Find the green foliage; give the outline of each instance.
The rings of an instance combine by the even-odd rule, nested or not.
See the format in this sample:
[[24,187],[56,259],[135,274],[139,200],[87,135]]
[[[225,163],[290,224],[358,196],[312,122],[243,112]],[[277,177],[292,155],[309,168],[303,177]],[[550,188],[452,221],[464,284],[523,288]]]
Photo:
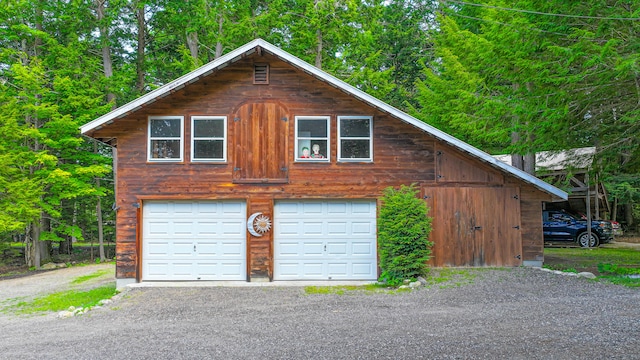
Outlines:
[[393,285],[400,285],[403,280],[417,277],[425,274],[427,270],[427,262],[430,256],[432,243],[428,239],[431,228],[431,219],[428,215],[428,209],[424,201],[416,197],[418,190],[413,186],[402,185],[398,190],[392,187],[385,189],[378,217],[378,240],[381,272],[381,280]]

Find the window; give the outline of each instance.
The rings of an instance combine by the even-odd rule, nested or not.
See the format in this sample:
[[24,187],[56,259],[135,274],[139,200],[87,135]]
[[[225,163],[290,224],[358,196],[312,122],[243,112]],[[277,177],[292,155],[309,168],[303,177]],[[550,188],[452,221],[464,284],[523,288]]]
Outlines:
[[330,116],[318,116],[314,117],[306,116],[295,116],[296,124],[296,161],[314,161],[329,162],[329,126]]
[[211,161],[222,162],[226,161],[226,145],[227,121],[226,117],[194,116],[191,119],[192,138],[191,151],[191,157],[192,161]]
[[184,117],[180,116],[155,116],[149,118],[149,126],[148,161],[183,161],[183,123]]
[[338,161],[373,161],[372,132],[372,116],[338,116]]

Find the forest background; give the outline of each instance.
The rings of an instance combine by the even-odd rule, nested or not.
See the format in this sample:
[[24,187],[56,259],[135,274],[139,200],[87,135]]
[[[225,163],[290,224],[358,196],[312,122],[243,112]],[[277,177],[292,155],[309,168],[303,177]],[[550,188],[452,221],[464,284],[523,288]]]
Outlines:
[[25,263],[36,268],[47,261],[53,249],[69,253],[75,241],[114,241],[114,229],[112,153],[110,147],[80,135],[78,127],[254,39],[261,38],[400,109],[491,154],[511,154],[514,165],[533,174],[535,152],[595,146],[597,155],[590,171],[604,182],[615,205],[607,217],[622,221],[630,228],[640,216],[640,4],[634,0],[608,1],[476,0],[472,2],[448,0],[272,0],[7,0],[0,3],[0,251],[14,241],[25,244]]

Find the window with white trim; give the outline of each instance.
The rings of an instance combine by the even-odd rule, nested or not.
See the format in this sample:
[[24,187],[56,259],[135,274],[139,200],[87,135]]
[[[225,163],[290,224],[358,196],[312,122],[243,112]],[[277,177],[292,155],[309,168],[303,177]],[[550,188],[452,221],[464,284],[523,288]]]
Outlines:
[[150,116],[148,122],[148,160],[156,162],[178,162],[183,160],[183,130],[184,116]]
[[329,162],[329,133],[330,116],[295,116],[296,152],[295,157],[297,161],[310,161]]
[[338,116],[338,161],[373,161],[373,125],[371,116]]
[[226,162],[227,122],[226,116],[191,116],[191,131],[192,135],[191,150],[191,160],[195,162]]

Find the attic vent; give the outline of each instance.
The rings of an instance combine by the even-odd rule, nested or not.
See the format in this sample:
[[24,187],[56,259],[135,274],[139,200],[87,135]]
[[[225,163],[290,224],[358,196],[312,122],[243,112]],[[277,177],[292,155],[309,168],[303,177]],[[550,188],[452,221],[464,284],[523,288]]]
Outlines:
[[254,64],[254,84],[269,84],[269,65],[267,64]]

